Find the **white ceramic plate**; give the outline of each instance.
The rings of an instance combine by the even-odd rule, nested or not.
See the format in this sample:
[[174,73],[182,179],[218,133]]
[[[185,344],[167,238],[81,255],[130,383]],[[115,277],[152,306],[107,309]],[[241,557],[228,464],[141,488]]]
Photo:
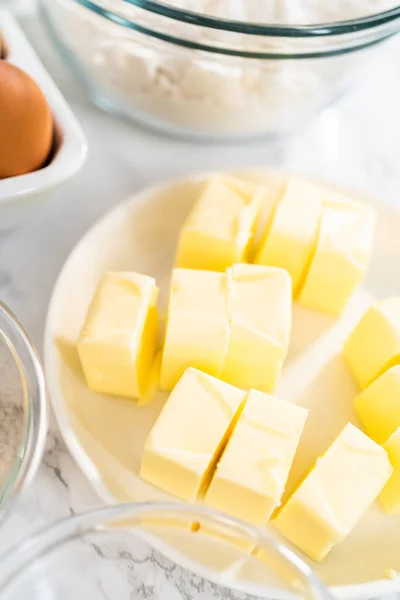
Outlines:
[[[105,502],[154,500],[171,498],[137,477],[144,441],[165,399],[161,392],[150,407],[139,410],[133,401],[96,394],[88,390],[83,381],[75,348],[75,343],[94,289],[101,275],[108,270],[135,270],[155,276],[161,288],[161,311],[165,310],[165,304],[178,231],[207,173],[141,192],[113,210],[88,232],[71,254],[62,271],[53,293],[47,321],[45,344],[45,363],[51,398],[61,431],[70,451],[94,488]],[[338,321],[294,306],[294,323],[289,356],[277,395],[310,408],[311,413],[289,482],[289,490],[318,454],[325,449],[348,419],[359,425],[352,409],[352,399],[358,391],[340,355],[343,340],[372,299],[400,293],[400,279],[398,268],[400,261],[400,213],[364,197],[365,201],[376,205],[379,217],[373,262],[363,288],[355,293],[344,315]],[[335,593],[347,598],[367,598],[400,589],[400,580],[387,579],[388,569],[400,570],[400,517],[387,517],[374,505],[346,541],[334,549],[323,565],[311,564],[324,582],[335,588]],[[267,171],[253,170],[240,174],[250,179],[269,182],[277,180],[281,175]]]

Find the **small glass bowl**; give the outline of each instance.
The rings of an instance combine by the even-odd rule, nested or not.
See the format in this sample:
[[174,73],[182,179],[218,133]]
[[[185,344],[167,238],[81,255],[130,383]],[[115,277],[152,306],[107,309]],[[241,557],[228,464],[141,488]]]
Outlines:
[[30,485],[36,473],[44,451],[47,431],[47,401],[44,374],[37,354],[24,329],[8,308],[0,300],[0,523],[8,516],[18,495]]
[[167,503],[140,503],[109,506],[59,521],[18,545],[0,558],[0,600],[73,600],[87,598],[91,600],[145,598],[164,600],[218,598],[243,599],[243,593],[252,594],[253,598],[306,598],[310,600],[331,600],[330,594],[308,565],[289,550],[260,530],[203,506]]
[[[106,110],[170,134],[195,138],[223,140],[288,133],[294,130],[349,89],[363,72],[373,77],[372,66],[386,59],[379,50],[380,43],[400,30],[400,4],[391,10],[362,18],[318,24],[285,25],[250,22],[206,15],[176,8],[167,3],[150,0],[41,0],[43,19],[57,47],[92,100]],[[220,0],[221,14],[229,14],[229,0]],[[256,7],[259,0],[244,0]]]

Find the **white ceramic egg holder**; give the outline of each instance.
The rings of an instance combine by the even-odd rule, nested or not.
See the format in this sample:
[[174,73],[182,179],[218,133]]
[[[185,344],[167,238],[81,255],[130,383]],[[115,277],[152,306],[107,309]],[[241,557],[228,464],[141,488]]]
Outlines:
[[50,194],[58,187],[71,178],[80,170],[84,163],[87,152],[87,147],[84,135],[77,121],[67,103],[51,78],[43,66],[13,17],[8,10],[0,9],[0,30],[5,48],[5,56],[7,61],[19,67],[35,80],[43,92],[48,102],[52,112],[54,121],[54,140],[52,154],[48,164],[40,170],[24,175],[0,180],[0,232],[14,228],[35,213],[40,205],[49,198]]

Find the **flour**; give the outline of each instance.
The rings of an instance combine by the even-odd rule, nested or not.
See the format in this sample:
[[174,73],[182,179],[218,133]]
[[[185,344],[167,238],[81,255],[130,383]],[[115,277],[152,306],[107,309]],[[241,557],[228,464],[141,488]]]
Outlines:
[[[335,57],[300,60],[265,60],[226,56],[180,47],[117,25],[83,8],[72,0],[47,1],[47,10],[57,30],[83,68],[91,87],[126,114],[146,123],[174,131],[212,136],[236,136],[278,132],[291,129],[316,112],[352,83],[365,63],[371,68],[371,52],[378,54],[377,50],[357,52]],[[168,4],[214,16],[242,20],[286,24],[305,24],[356,18],[391,8],[396,4],[391,0],[171,0]],[[100,0],[102,6],[140,25],[181,38],[208,45],[234,49],[297,53],[309,43],[303,39],[250,36],[187,24],[150,13],[120,0]],[[322,39],[317,42],[322,44],[331,43]]]
[[360,18],[388,10],[399,4],[393,0],[170,0],[165,3],[177,8],[184,9],[215,17],[251,22],[292,25],[325,23]]
[[26,417],[22,399],[23,398],[19,373],[14,360],[8,348],[0,340],[0,490],[1,492],[14,466],[24,434]]

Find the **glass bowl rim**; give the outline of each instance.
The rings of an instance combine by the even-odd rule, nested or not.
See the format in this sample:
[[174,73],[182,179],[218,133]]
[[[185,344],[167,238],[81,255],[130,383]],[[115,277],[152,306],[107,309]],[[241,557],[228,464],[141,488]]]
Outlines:
[[[352,34],[386,25],[400,18],[400,3],[391,9],[359,18],[332,22],[325,22],[308,25],[304,24],[300,25],[266,24],[242,21],[209,16],[198,12],[174,7],[158,0],[121,0],[122,2],[165,17],[192,25],[250,35],[278,37],[299,38],[331,37],[337,35]],[[98,5],[97,0],[93,0],[93,4]]]
[[[4,332],[0,323],[1,336],[14,355],[14,359],[25,380],[23,384],[26,390],[28,400],[27,411],[27,423],[24,438],[19,445],[23,456],[15,459],[13,467],[1,490],[2,494],[0,506],[0,524],[8,517],[18,497],[31,483],[35,476],[42,459],[47,436],[48,418],[48,411],[47,394],[44,373],[39,356],[25,329],[11,310],[0,299],[0,318],[8,328],[8,333]],[[18,348],[21,344],[29,364],[31,374],[34,380],[34,390],[29,380],[29,376],[26,372],[27,363],[22,360],[19,366],[16,361],[20,359]]]
[[[272,549],[295,568],[315,593],[318,600],[333,600],[333,596],[308,564],[294,552],[262,529],[219,511],[200,504],[192,504],[181,502],[130,502],[99,507],[71,516],[63,517],[43,527],[6,551],[0,557],[0,594],[38,559],[46,554],[83,534],[104,530],[108,524],[128,518],[149,518],[155,512],[156,519],[170,515],[172,522],[174,517],[185,515],[193,519],[205,517],[216,523],[223,524],[251,535],[259,542]],[[219,585],[227,585],[225,581]]]
[[[167,27],[159,29],[142,24],[107,7],[95,0],[68,0],[121,27],[131,30],[165,43],[191,50],[200,51],[210,55],[219,55],[249,59],[270,60],[294,60],[335,57],[369,48],[390,38],[400,30],[400,5],[394,9],[358,20],[338,22],[331,25],[302,26],[302,25],[290,27],[278,25],[245,24],[240,22],[204,16],[197,13],[172,8],[155,0],[121,0],[123,4],[133,5],[148,12],[192,26],[226,31],[253,36],[267,36],[277,39],[307,40],[312,46],[295,50],[290,48],[282,52],[280,46],[276,49],[244,49],[239,45],[239,47],[207,43],[171,33]],[[43,17],[46,23],[48,19],[46,4],[48,0],[40,0]],[[322,46],[318,44],[322,38],[333,43]]]

